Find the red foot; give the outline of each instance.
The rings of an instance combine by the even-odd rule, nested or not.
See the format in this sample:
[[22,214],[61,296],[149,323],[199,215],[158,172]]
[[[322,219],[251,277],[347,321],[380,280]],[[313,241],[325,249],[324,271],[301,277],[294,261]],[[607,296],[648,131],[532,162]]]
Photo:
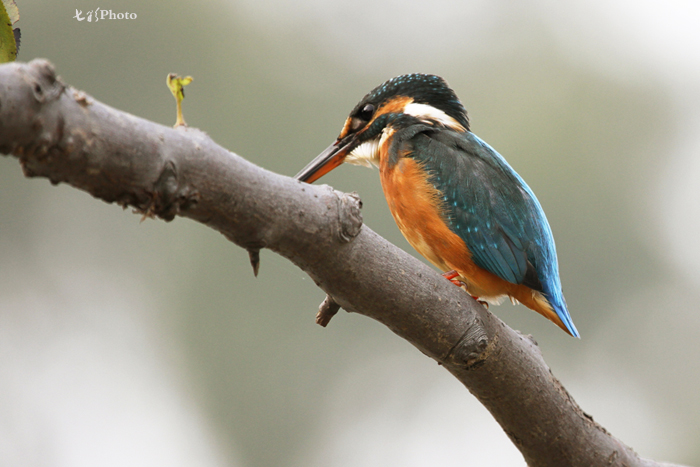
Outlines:
[[[454,279],[460,275],[456,270],[452,270],[446,272],[442,274],[444,277],[455,285],[466,290],[466,284],[460,280]],[[478,296],[471,295],[471,297],[487,309],[490,307],[487,302],[480,300]]]
[[463,287],[466,291],[466,284],[460,280],[454,279],[459,276],[459,274],[456,270],[452,270],[444,273],[441,275],[458,287]]
[[446,279],[451,280],[458,276],[460,274],[455,270],[450,270],[452,271],[448,271],[442,274]]
[[[458,272],[454,270],[450,271],[444,272],[443,271],[442,276],[443,277],[458,287],[462,288],[467,291],[467,284],[459,280],[455,279],[455,277],[460,276]],[[468,294],[475,300],[481,304],[484,308],[489,309],[489,304],[483,300],[479,300],[479,296]]]

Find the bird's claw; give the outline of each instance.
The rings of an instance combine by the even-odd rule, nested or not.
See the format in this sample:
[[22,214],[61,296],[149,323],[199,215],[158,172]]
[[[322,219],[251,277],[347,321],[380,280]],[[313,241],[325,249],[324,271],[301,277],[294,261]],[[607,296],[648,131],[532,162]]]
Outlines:
[[458,287],[463,288],[466,292],[467,288],[467,287],[466,283],[458,279],[456,279],[459,275],[459,274],[456,270],[452,270],[446,272],[442,274],[442,276]]

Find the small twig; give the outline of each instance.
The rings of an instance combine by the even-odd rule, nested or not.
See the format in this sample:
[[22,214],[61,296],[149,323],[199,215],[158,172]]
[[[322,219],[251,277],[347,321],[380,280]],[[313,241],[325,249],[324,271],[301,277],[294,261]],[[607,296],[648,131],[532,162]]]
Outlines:
[[260,249],[254,248],[248,248],[247,250],[249,255],[250,261],[255,277],[257,277],[259,272],[260,264]]
[[326,327],[332,318],[340,309],[340,305],[328,294],[325,299],[319,307],[319,310],[316,316],[316,323],[321,326]]

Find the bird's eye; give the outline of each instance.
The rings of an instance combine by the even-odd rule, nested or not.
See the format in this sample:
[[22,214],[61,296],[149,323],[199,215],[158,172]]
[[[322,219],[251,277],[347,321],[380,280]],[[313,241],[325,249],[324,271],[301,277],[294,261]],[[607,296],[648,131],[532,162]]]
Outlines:
[[372,118],[376,107],[372,104],[366,104],[362,109],[358,111],[351,117],[349,130],[350,129],[353,133],[364,127]]
[[370,104],[368,104],[363,107],[358,116],[362,119],[366,121],[370,120],[373,114],[375,109],[374,105]]

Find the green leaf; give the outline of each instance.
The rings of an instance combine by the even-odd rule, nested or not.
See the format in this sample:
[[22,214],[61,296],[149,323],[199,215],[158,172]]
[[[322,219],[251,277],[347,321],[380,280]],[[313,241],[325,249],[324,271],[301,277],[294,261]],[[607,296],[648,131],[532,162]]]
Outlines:
[[12,25],[19,20],[19,14],[18,9],[14,0],[3,0],[0,4],[0,63],[4,63],[14,61],[17,55],[20,35],[19,28],[13,29]]
[[174,73],[170,73],[166,80],[168,87],[176,100],[177,106],[177,118],[174,126],[187,126],[182,115],[181,103],[184,98],[184,87],[192,82],[193,78],[189,76],[183,78]]

